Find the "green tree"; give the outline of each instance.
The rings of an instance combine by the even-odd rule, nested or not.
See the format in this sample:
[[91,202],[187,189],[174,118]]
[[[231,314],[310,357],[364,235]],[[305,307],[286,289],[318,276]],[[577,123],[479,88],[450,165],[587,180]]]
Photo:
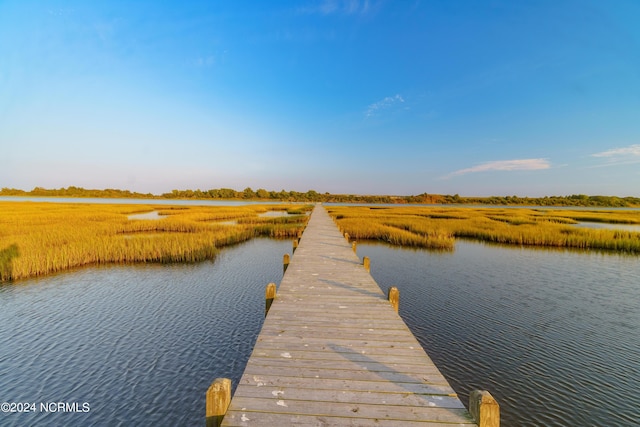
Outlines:
[[244,189],[242,195],[243,199],[251,199],[255,198],[255,192],[249,187],[248,187]]

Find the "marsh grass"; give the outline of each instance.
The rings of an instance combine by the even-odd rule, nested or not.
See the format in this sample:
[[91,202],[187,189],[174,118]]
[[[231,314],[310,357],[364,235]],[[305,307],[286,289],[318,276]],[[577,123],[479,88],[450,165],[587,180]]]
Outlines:
[[278,238],[295,237],[300,229],[298,224],[307,222],[308,217],[304,215],[292,215],[284,217],[275,217],[271,218],[267,217],[255,218],[257,217],[241,218],[236,222],[240,225],[252,225],[257,233],[262,236],[273,237]]
[[432,219],[427,216],[420,216],[404,210],[392,211],[380,208],[371,210],[367,207],[332,207],[328,210],[337,220],[338,226],[355,239],[381,240],[395,245],[421,247],[442,250],[452,250],[454,246],[454,239],[452,234],[447,230],[435,225]]
[[[251,205],[234,207],[178,206],[161,207],[149,205],[66,204],[21,202],[17,203],[0,203],[0,281],[5,281],[50,273],[91,264],[151,262],[193,262],[214,258],[219,247],[242,242],[257,236],[284,237],[295,235],[305,227],[308,217],[303,215],[263,220],[257,215],[272,210],[287,210],[293,207],[285,205]],[[161,218],[150,220],[129,220],[128,215],[158,211]],[[230,226],[219,222],[227,220],[244,221]],[[295,209],[304,212],[311,208],[295,206]]]
[[554,210],[519,208],[500,209],[476,208],[391,207],[387,208],[351,207],[329,207],[329,211],[341,228],[356,239],[371,239],[384,241],[398,245],[451,250],[454,246],[455,238],[466,238],[481,241],[504,244],[604,250],[640,254],[640,233],[631,231],[578,228],[571,225],[581,221],[604,222],[616,224],[640,224],[640,211],[600,211]]

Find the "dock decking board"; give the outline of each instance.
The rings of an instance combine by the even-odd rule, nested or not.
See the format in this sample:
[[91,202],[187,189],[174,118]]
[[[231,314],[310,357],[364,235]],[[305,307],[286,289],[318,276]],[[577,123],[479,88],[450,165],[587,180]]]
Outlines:
[[393,308],[370,274],[365,269],[324,208],[317,205],[290,262],[222,424],[226,426],[431,426],[476,425],[453,390]]

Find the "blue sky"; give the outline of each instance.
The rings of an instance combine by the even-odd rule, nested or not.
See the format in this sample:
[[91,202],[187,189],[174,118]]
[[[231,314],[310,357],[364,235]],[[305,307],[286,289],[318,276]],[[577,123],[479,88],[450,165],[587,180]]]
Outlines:
[[640,2],[634,0],[494,0],[386,1],[382,0],[236,1],[62,1],[0,0],[0,187],[20,188],[81,186],[87,188],[118,188],[157,193],[180,189],[237,188],[376,194],[545,195],[593,194],[640,196]]

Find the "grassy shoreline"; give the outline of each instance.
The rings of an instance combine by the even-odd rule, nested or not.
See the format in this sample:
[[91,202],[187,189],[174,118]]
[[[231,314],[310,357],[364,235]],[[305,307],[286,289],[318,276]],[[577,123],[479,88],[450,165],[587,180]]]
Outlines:
[[443,250],[454,250],[456,237],[479,241],[524,246],[590,249],[636,254],[640,254],[640,232],[617,230],[580,228],[574,226],[581,221],[616,224],[640,224],[640,211],[602,211],[517,208],[464,208],[420,207],[341,207],[333,206],[328,208],[331,215],[336,219],[338,226],[355,239],[381,240],[396,245]]
[[[199,206],[181,205],[155,205],[13,202],[0,202],[0,283],[95,264],[119,263],[172,262],[193,262],[215,258],[218,248],[261,236],[283,238],[296,236],[309,218],[305,215],[313,206],[289,205]],[[452,251],[457,238],[512,245],[600,250],[640,255],[640,232],[617,230],[580,228],[575,226],[578,222],[621,224],[640,224],[640,211],[575,210],[546,208],[474,208],[440,207],[326,206],[339,226],[356,240],[379,240],[400,246]],[[129,219],[130,215],[156,211],[160,219]],[[267,211],[287,211],[290,215],[275,217],[260,217]]]
[[[311,206],[271,205],[249,205],[233,207],[88,204],[76,203],[43,203],[31,202],[17,203],[0,203],[0,283],[95,264],[119,263],[170,262],[193,262],[214,258],[218,248],[237,243],[259,236],[280,237],[292,237],[302,230],[308,219],[304,214]],[[153,211],[159,212],[160,219],[129,219],[129,215]],[[268,211],[288,211],[293,214],[284,217],[262,217],[258,215]]]

